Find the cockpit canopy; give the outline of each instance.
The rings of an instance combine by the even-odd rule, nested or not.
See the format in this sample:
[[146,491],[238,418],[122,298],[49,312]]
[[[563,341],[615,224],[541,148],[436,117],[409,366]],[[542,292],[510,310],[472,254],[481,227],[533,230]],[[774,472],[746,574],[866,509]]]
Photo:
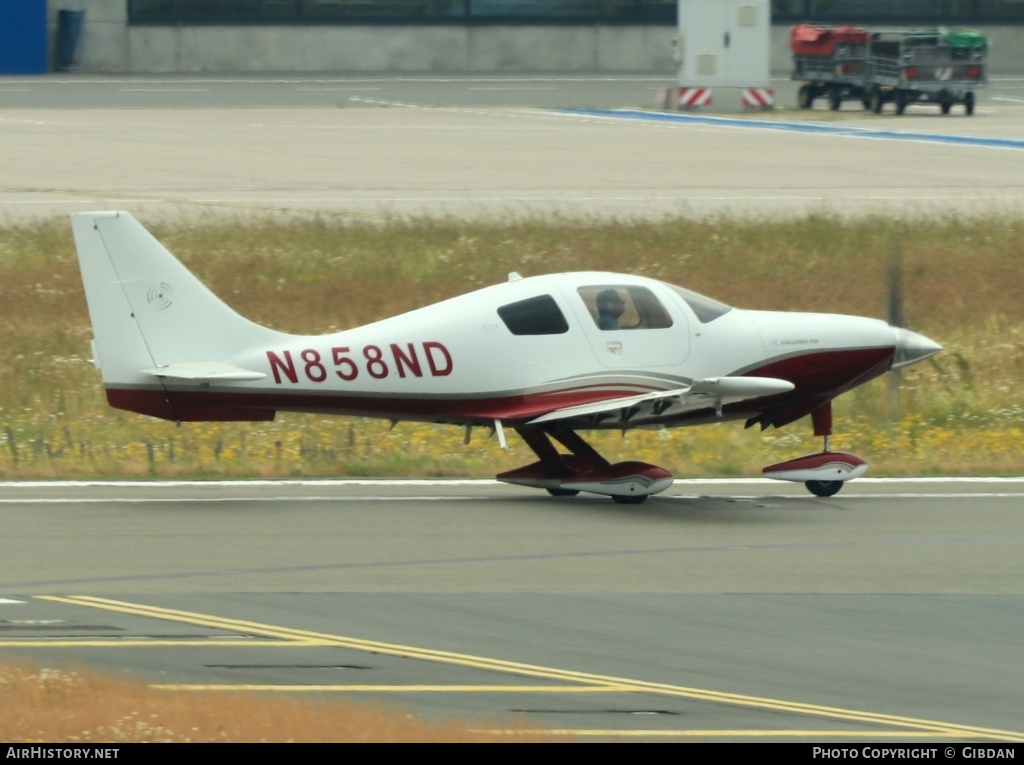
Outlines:
[[[572,310],[581,317],[588,313],[597,328],[604,331],[623,330],[663,329],[673,327],[672,312],[664,306],[665,293],[655,287],[629,282],[588,283],[574,288],[585,312]],[[512,335],[530,336],[563,334],[569,330],[569,323],[558,300],[550,294],[540,294],[500,306],[496,311]],[[649,285],[659,285],[676,294],[691,310],[699,322],[706,324],[733,310],[730,306],[695,292],[664,282],[647,281]],[[571,293],[565,292],[564,297],[568,299]]]

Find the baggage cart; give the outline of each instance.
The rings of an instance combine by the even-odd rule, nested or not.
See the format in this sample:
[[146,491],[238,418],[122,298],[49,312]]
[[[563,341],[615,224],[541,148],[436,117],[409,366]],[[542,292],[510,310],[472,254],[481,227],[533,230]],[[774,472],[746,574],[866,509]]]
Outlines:
[[848,25],[835,27],[802,24],[791,27],[790,45],[793,56],[793,71],[790,79],[802,81],[798,94],[798,107],[806,109],[812,108],[816,98],[826,97],[831,110],[839,109],[844,100],[859,100],[866,109],[869,105],[867,83],[866,55],[870,32],[865,28]]
[[948,114],[954,104],[962,104],[967,115],[973,114],[976,101],[975,90],[986,84],[987,38],[977,32],[952,32],[942,29],[931,31],[889,32],[872,32],[868,45],[867,64],[867,85],[871,111],[879,114],[886,103],[894,103],[896,114],[902,114],[908,105],[917,102],[937,103],[943,114]]

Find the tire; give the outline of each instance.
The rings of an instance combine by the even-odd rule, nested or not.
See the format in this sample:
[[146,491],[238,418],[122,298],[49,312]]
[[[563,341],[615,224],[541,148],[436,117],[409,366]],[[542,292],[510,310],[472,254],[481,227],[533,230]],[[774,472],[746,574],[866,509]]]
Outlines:
[[945,101],[940,102],[941,113],[944,115],[948,115],[950,112],[952,106],[952,102],[948,100],[943,100]]
[[834,111],[839,110],[842,105],[842,94],[839,88],[833,88],[828,91],[828,101],[830,109]]
[[805,482],[806,488],[814,495],[820,497],[830,497],[838,493],[843,486],[844,481],[827,481],[811,480]]
[[571,497],[579,494],[579,490],[555,488],[549,488],[545,490],[553,497]]
[[973,92],[967,92],[964,97],[964,102],[965,112],[967,116],[973,115],[974,111],[975,103],[975,98]]
[[895,98],[895,107],[897,115],[902,115],[905,111],[906,107],[908,103],[906,95],[902,91],[897,91]]
[[870,110],[872,105],[871,99],[867,97],[862,97],[861,100],[862,105],[865,110]]
[[612,499],[617,503],[621,504],[632,505],[641,504],[646,500],[648,495],[612,495]]
[[871,111],[876,114],[881,114],[884,103],[884,97],[882,91],[877,88],[872,91],[871,98]]
[[798,107],[802,109],[811,109],[813,106],[813,101],[812,88],[806,84],[800,87],[798,91]]

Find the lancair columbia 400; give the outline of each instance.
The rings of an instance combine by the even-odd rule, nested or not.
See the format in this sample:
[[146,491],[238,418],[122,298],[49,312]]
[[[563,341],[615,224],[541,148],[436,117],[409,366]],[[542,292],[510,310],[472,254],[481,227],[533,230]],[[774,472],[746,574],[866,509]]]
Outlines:
[[813,494],[829,497],[868,468],[856,455],[829,450],[833,398],[888,371],[929,358],[941,347],[922,335],[873,319],[840,315],[742,310],[655,279],[605,272],[564,273],[524,278],[510,273],[508,281],[365,326],[326,335],[302,336],[274,331],[243,318],[214,295],[127,212],[92,212],[73,215],[73,229],[94,335],[94,355],[111,406],[173,421],[272,420],[277,411],[312,412],[452,424],[493,428],[502,447],[511,429],[536,453],[537,462],[497,475],[501,481],[544,489],[556,497],[591,492],[634,504],[670,486],[674,478],[661,467],[635,461],[610,464],[580,436],[578,431],[686,426],[741,419],[749,426],[783,426],[808,415],[824,450],[766,467],[765,476],[804,483]]

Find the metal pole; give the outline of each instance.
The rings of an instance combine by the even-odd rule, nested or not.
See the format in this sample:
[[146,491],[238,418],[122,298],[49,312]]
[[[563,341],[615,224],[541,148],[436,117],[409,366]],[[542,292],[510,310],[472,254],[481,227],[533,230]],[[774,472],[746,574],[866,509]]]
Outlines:
[[[903,268],[902,247],[898,241],[894,241],[890,248],[887,265],[888,301],[888,321],[891,326],[901,327],[903,322]],[[900,417],[900,402],[899,398],[900,372],[897,368],[891,371],[890,382],[890,391],[891,411],[894,419],[898,421]]]

